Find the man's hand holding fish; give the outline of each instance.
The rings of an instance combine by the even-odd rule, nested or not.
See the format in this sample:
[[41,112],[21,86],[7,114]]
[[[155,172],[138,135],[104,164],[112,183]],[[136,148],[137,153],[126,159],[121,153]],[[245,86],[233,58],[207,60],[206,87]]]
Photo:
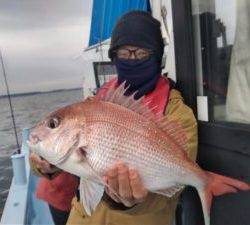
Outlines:
[[[108,168],[106,176],[103,177],[104,180],[108,185],[105,190],[108,195],[116,202],[118,203],[122,202],[125,206],[130,207],[134,206],[135,204],[143,202],[146,198],[148,194],[148,192],[144,187],[137,170],[132,168],[128,168],[126,164],[122,162],[118,162]],[[114,192],[118,194],[119,198],[114,193]],[[123,199],[123,202],[120,200]]]

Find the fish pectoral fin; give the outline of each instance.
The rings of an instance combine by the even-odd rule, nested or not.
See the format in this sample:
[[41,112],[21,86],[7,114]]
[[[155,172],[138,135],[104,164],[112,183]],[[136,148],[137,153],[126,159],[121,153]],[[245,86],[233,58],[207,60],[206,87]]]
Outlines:
[[154,191],[152,192],[159,194],[160,194],[167,197],[171,197],[186,186],[182,185],[175,185],[177,186],[168,187],[170,188]]
[[98,182],[81,178],[80,181],[80,188],[79,186],[80,194],[80,199],[87,214],[88,215],[90,216],[91,214],[95,209],[101,200],[102,197],[104,192],[104,187],[103,183]]

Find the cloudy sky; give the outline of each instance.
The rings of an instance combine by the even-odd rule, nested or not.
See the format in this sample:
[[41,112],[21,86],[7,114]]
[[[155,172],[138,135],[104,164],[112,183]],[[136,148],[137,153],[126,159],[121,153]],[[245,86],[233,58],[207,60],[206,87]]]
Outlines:
[[[11,93],[17,93],[35,91],[43,91],[64,88],[73,88],[82,86],[84,63],[81,59],[77,58],[88,43],[91,17],[92,0],[0,0],[0,46],[2,53],[10,90]],[[6,94],[3,77],[2,69],[0,66],[0,95]]]

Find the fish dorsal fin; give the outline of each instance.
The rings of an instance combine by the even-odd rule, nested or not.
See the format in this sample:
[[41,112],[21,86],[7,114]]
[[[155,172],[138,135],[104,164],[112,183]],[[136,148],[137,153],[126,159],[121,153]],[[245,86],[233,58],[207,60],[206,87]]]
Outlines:
[[116,83],[113,83],[105,93],[101,95],[96,96],[98,100],[109,102],[120,105],[135,112],[156,123],[159,128],[165,133],[169,136],[180,146],[183,148],[186,153],[187,149],[187,140],[186,135],[184,130],[176,121],[168,119],[168,117],[158,113],[158,114],[153,113],[153,107],[149,108],[150,102],[143,101],[144,96],[136,100],[134,97],[136,93],[126,97],[125,93],[129,87],[129,86],[125,88],[125,82],[124,82],[116,88]]
[[156,117],[152,111],[153,110],[149,108],[149,103],[151,102],[142,103],[144,96],[138,99],[135,99],[135,94],[138,92],[136,92],[129,96],[126,96],[125,93],[129,87],[129,86],[125,88],[125,82],[121,84],[117,88],[115,83],[112,84],[106,92],[106,93],[99,95],[96,96],[98,100],[109,102],[122,106],[143,116],[149,119],[155,119]]

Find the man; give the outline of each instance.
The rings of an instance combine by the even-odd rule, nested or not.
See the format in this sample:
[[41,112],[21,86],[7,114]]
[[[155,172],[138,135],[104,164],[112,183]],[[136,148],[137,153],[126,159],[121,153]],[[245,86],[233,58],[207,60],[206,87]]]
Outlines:
[[[164,46],[160,27],[160,23],[149,14],[142,11],[130,11],[121,17],[114,28],[111,39],[111,45],[109,51],[109,56],[113,62],[117,69],[118,76],[109,82],[100,89],[97,95],[103,94],[113,85],[117,86],[125,81],[128,88],[125,95],[130,95],[136,93],[134,98],[139,98],[144,95],[143,103],[150,101],[150,107],[154,113],[161,113],[177,121],[186,130],[188,141],[188,155],[195,161],[197,148],[197,134],[196,121],[191,109],[183,103],[183,99],[178,91],[172,88],[169,81],[161,76],[161,63]],[[79,200],[79,196],[73,200],[73,206],[67,224],[119,224],[168,225],[173,224],[179,194],[175,194],[173,197],[169,198],[156,194],[150,193],[145,189],[137,171],[122,162],[118,162],[110,166],[104,179],[109,185],[120,197],[126,201],[122,202],[107,189],[101,202],[91,216],[87,216]]]

